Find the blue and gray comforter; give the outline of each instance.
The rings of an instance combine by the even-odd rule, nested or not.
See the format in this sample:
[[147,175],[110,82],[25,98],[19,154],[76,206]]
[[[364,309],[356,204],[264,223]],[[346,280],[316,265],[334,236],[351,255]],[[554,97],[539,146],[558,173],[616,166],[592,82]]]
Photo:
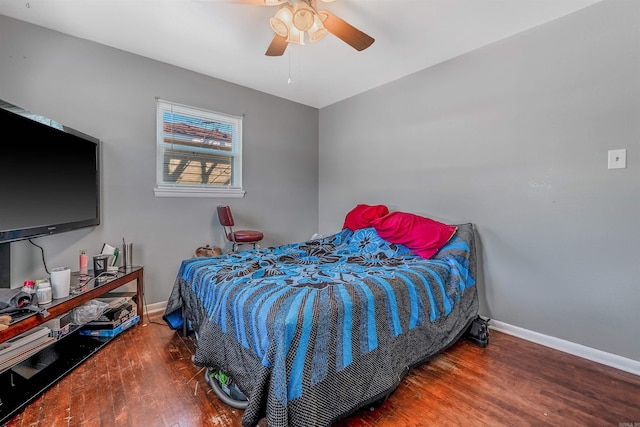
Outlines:
[[230,375],[250,400],[243,417],[243,425],[253,426],[266,416],[268,426],[326,426],[393,391],[410,368],[428,359],[453,343],[477,315],[478,304],[475,283],[475,250],[472,224],[460,225],[451,240],[431,260],[423,259],[401,245],[390,244],[379,237],[372,227],[353,232],[347,229],[322,239],[210,258],[196,258],[183,260],[166,310],[167,314],[182,309],[199,336],[194,362],[198,365],[218,368]]

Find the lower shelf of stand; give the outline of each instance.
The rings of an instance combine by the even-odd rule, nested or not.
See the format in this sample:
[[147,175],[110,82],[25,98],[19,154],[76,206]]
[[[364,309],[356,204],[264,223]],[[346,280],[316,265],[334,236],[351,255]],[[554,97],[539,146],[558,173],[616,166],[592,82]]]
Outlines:
[[20,364],[0,374],[0,425],[3,425],[25,407],[67,374],[116,337],[96,337],[79,335],[78,329],[33,356]]

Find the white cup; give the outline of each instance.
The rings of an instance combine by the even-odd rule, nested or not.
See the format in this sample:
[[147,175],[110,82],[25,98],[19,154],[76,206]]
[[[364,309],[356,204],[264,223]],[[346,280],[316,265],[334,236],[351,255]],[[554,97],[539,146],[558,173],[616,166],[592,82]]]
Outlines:
[[55,299],[59,299],[61,298],[68,297],[70,293],[70,281],[71,271],[69,267],[59,267],[51,270],[50,280],[52,293],[52,297]]

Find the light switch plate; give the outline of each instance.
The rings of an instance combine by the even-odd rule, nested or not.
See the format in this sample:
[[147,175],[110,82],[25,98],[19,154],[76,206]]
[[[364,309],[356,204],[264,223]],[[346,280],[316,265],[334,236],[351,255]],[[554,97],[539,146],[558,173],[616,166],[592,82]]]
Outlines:
[[614,150],[608,150],[608,169],[626,168],[626,149],[618,149]]

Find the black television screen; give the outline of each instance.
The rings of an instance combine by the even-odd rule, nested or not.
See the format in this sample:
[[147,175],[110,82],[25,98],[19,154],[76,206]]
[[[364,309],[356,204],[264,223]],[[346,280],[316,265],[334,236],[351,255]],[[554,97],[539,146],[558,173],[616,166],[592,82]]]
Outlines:
[[99,140],[0,100],[0,127],[2,131],[0,150],[0,243],[8,242],[95,226],[100,223],[100,183]]

